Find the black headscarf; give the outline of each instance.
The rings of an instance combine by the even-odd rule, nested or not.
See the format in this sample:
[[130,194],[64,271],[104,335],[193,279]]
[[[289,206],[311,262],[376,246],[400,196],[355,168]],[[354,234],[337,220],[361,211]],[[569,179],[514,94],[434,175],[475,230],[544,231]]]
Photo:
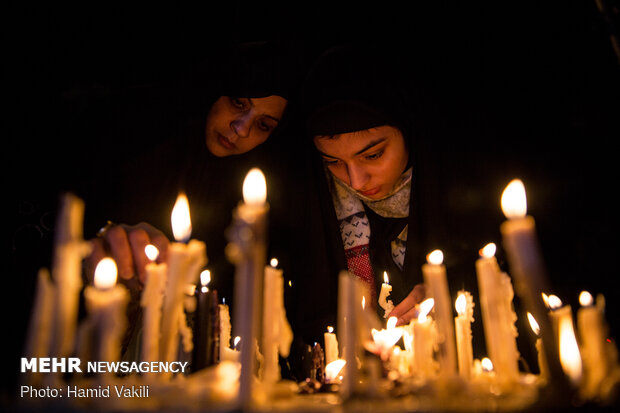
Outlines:
[[[413,167],[412,187],[409,205],[409,217],[397,219],[382,217],[365,207],[371,228],[370,251],[376,285],[380,288],[382,270],[388,270],[393,290],[390,297],[396,305],[410,292],[414,285],[422,282],[421,269],[427,249],[425,212],[421,210],[419,179],[424,172],[418,160],[424,153],[415,139],[415,114],[411,102],[409,81],[402,69],[403,65],[397,50],[381,44],[347,44],[338,46],[322,55],[309,72],[302,89],[301,98],[302,116],[305,133],[304,149],[307,156],[308,177],[306,209],[307,223],[305,233],[311,244],[304,253],[305,266],[297,272],[295,319],[297,339],[307,342],[320,341],[326,326],[337,324],[337,280],[339,271],[347,269],[341,237],[322,161],[313,144],[312,137],[318,135],[332,135],[363,130],[384,125],[395,126],[401,131],[409,150],[408,167]],[[409,225],[405,258],[402,272],[394,263],[391,257],[390,241],[396,238],[405,225]]]

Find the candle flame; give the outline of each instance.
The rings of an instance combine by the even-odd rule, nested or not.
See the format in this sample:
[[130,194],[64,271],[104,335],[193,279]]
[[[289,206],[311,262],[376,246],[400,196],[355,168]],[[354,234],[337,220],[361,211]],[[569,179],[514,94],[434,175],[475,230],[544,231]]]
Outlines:
[[241,339],[241,337],[240,336],[237,336],[234,338],[233,345],[235,348],[239,343]]
[[277,258],[272,258],[270,261],[270,266],[274,268],[276,268],[278,266],[279,260],[278,262]]
[[496,244],[492,243],[489,243],[479,251],[479,255],[483,257],[484,258],[492,258],[495,254],[497,249]]
[[178,196],[172,211],[171,218],[173,235],[176,240],[180,242],[187,242],[190,238],[192,230],[189,207],[189,203],[186,194],[181,191]]
[[383,274],[384,282],[384,283],[389,284],[389,280],[388,275],[386,271],[385,270]]
[[200,280],[201,284],[203,287],[207,285],[211,280],[211,274],[209,270],[203,270],[200,274]]
[[549,300],[548,295],[543,292],[544,293],[541,293],[542,298],[544,303],[547,308],[551,308],[549,306]]
[[525,188],[523,182],[518,179],[513,179],[504,190],[501,197],[501,207],[504,214],[508,219],[525,217],[527,210],[527,204]]
[[328,333],[333,333],[334,329],[332,326],[328,326],[327,329]]
[[575,384],[580,381],[582,373],[582,362],[571,318],[562,317],[559,321],[558,329],[559,339],[560,362],[564,371],[573,383]]
[[554,295],[549,295],[548,298],[548,304],[550,309],[555,310],[561,307],[562,307],[563,304],[561,300],[558,296]]
[[437,249],[427,255],[427,260],[429,264],[436,265],[441,265],[443,262],[443,253],[441,250]]
[[346,363],[346,361],[342,359],[338,359],[331,362],[325,366],[325,377],[327,382],[331,382],[335,381],[344,367]]
[[483,371],[486,372],[492,372],[494,367],[492,361],[487,357],[486,357],[481,360],[481,366]]
[[96,288],[101,289],[107,289],[112,287],[116,284],[117,278],[117,267],[115,262],[111,257],[106,257],[101,260],[97,265],[95,270],[94,279],[94,284]]
[[365,308],[366,300],[364,295],[362,298],[361,305],[364,310]]
[[376,348],[380,350],[382,353],[390,349],[399,341],[403,334],[404,329],[401,327],[396,327],[397,317],[390,317],[387,322],[387,329],[377,330],[373,328],[371,332]]
[[591,294],[587,291],[582,291],[579,296],[579,301],[581,305],[585,307],[590,306],[593,304],[593,298]]
[[467,307],[467,299],[466,294],[463,293],[459,294],[455,302],[455,306],[456,310],[459,315],[465,315]]
[[418,321],[420,322],[424,322],[427,320],[427,316],[430,312],[432,309],[434,305],[434,299],[430,298],[425,300],[419,304],[419,310]]
[[392,317],[389,317],[386,324],[388,330],[389,329],[394,329],[396,326],[398,319],[398,318],[394,316],[390,316]]
[[257,168],[252,168],[246,176],[243,185],[243,198],[245,203],[247,204],[256,206],[264,204],[266,200],[266,183],[265,178],[261,170]]
[[536,335],[538,336],[540,333],[540,329],[539,325],[533,315],[529,312],[527,312],[527,317],[530,324],[531,328]]
[[155,261],[159,255],[159,250],[154,245],[150,244],[148,244],[145,248],[145,254],[150,261]]

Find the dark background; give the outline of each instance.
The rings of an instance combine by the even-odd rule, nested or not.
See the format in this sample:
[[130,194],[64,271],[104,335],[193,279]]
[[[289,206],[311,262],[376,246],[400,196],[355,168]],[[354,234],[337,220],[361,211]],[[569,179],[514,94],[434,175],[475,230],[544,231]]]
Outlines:
[[[499,206],[501,191],[514,176],[524,180],[528,197],[528,212],[535,217],[553,292],[576,309],[580,290],[606,294],[610,337],[618,337],[618,215],[616,206],[618,152],[615,145],[620,136],[620,68],[609,39],[610,29],[618,29],[618,2],[610,1],[612,25],[608,25],[593,1],[553,1],[537,2],[429,2],[400,5],[333,5],[314,2],[268,5],[155,6],[151,4],[5,4],[3,16],[4,117],[3,182],[8,210],[5,228],[3,306],[4,342],[10,347],[5,372],[15,372],[30,309],[36,271],[49,263],[55,211],[59,193],[85,183],[93,170],[102,171],[134,157],[150,141],[149,126],[135,129],[135,140],[117,139],[103,132],[129,123],[133,113],[147,110],[125,104],[125,96],[151,96],[150,104],[171,105],[159,91],[174,89],[198,63],[206,62],[216,49],[241,41],[285,38],[300,45],[309,63],[324,49],[343,40],[379,38],[398,48],[410,71],[420,135],[429,141],[437,168],[436,184],[448,228],[465,241],[471,252],[471,284],[463,287],[475,290],[474,262],[479,248],[492,241],[500,245],[499,226],[504,219]],[[3,399],[13,397],[13,376],[3,379]],[[99,206],[86,204],[86,225],[100,225],[88,221]],[[519,332],[526,344],[532,337],[527,326],[519,324]],[[457,265],[446,251],[448,271]],[[502,251],[497,256],[505,268]]]

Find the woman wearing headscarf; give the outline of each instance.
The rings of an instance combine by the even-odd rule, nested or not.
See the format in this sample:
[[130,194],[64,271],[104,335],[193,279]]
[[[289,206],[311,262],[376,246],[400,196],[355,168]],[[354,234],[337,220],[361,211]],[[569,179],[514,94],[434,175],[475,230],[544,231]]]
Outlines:
[[414,315],[414,306],[425,297],[420,268],[428,251],[427,225],[433,225],[421,201],[423,189],[420,183],[427,167],[419,160],[423,158],[424,147],[415,138],[415,119],[407,80],[400,71],[401,60],[386,47],[350,44],[334,47],[317,60],[305,80],[301,96],[302,119],[305,130],[305,151],[308,155],[306,169],[309,177],[301,206],[304,225],[298,229],[308,242],[299,259],[303,264],[296,269],[291,304],[294,308],[296,339],[304,343],[320,342],[327,326],[336,325],[339,271],[347,270],[367,284],[379,316],[385,316],[383,309],[377,306],[377,297],[386,271],[392,290],[390,297],[395,306],[390,315],[399,317],[399,324],[408,322]]

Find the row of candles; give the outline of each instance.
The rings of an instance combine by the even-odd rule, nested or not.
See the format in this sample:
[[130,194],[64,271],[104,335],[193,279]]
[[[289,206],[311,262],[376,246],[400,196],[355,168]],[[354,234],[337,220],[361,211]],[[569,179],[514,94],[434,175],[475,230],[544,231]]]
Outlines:
[[[345,271],[340,275],[339,320],[344,339],[340,346],[343,350],[343,358],[339,358],[339,344],[332,326],[324,333],[325,355],[325,378],[327,382],[341,382],[348,375],[359,375],[359,369],[345,367],[350,359],[362,357],[358,341],[364,342],[364,348],[381,357],[386,368],[406,377],[415,377],[427,380],[447,378],[457,375],[466,380],[476,380],[482,373],[492,371],[494,385],[506,393],[520,381],[517,320],[513,304],[514,293],[510,276],[501,270],[495,257],[496,245],[491,243],[480,250],[480,256],[475,265],[479,290],[481,311],[488,357],[479,362],[474,360],[472,347],[473,297],[468,291],[459,291],[455,304],[457,316],[453,316],[442,250],[430,252],[422,269],[427,298],[417,306],[419,315],[408,324],[396,327],[396,317],[388,317],[394,305],[388,298],[392,289],[386,272],[377,304],[385,310],[386,328],[376,329],[376,322],[365,308],[365,289]],[[566,378],[569,389],[575,390],[583,400],[599,400],[604,397],[604,382],[617,367],[615,349],[608,338],[604,312],[604,296],[598,295],[595,305],[591,294],[584,290],[579,297],[582,306],[577,313],[577,333],[574,326],[572,309],[556,296],[546,294],[544,274],[539,257],[533,218],[526,216],[525,188],[520,180],[513,180],[502,194],[502,208],[508,219],[501,228],[521,297],[525,301],[529,323],[537,336],[536,345],[540,373],[538,384],[555,386],[560,392],[566,389],[561,382]],[[346,395],[355,392],[354,379],[349,378],[349,385],[344,387]],[[349,290],[361,290],[357,297]],[[396,344],[402,340],[403,348]],[[544,335],[541,328],[548,329]]]
[[[207,263],[205,243],[190,238],[191,224],[187,198],[180,196],[172,212],[174,242],[169,245],[167,262],[157,263],[157,250],[151,245],[145,252],[151,261],[146,268],[148,275],[141,299],[144,314],[141,355],[143,361],[174,361],[178,356],[180,342],[186,352],[194,348],[194,360],[199,367],[218,361],[231,360],[240,362],[238,401],[242,406],[251,404],[258,350],[262,352],[262,380],[272,384],[280,379],[278,356],[287,356],[292,339],[284,308],[282,271],[266,264],[266,224],[269,207],[266,201],[266,185],[261,171],[251,170],[244,183],[244,200],[233,212],[233,222],[229,230],[229,259],[236,264],[234,326],[240,343],[230,346],[231,324],[227,305],[217,303],[217,293],[208,289],[208,272],[201,271]],[[385,366],[402,374],[429,379],[459,375],[466,379],[475,378],[480,365],[473,360],[471,324],[473,320],[473,297],[466,291],[459,292],[456,304],[457,314],[454,318],[442,252],[438,249],[429,254],[422,270],[428,298],[418,305],[418,316],[407,325],[396,327],[396,318],[388,318],[386,329],[364,303],[365,288],[347,272],[340,274],[338,312],[340,344],[332,328],[324,336],[327,381],[342,381],[341,394],[345,397],[355,392],[358,372],[357,363],[347,361],[365,358],[359,354],[363,347],[379,355]],[[508,220],[500,227],[517,291],[539,336],[537,343],[541,376],[548,383],[562,383],[567,376],[573,386],[580,384],[586,397],[596,397],[602,382],[615,361],[607,357],[603,297],[599,296],[595,305],[586,300],[577,315],[580,341],[576,339],[570,307],[553,304],[554,296],[543,302],[544,292],[549,291],[537,243],[534,220],[526,214],[525,190],[521,181],[515,180],[509,184],[502,196],[502,208]],[[64,199],[51,277],[45,269],[41,271],[26,354],[31,357],[68,356],[73,350],[78,293],[81,287],[80,262],[90,252],[81,235],[83,203],[69,194]],[[495,258],[495,244],[482,248],[476,267],[486,344],[490,356],[482,364],[486,370],[492,369],[486,364],[492,360],[494,380],[506,391],[519,379],[516,316],[512,303],[514,295],[510,276],[501,271]],[[98,265],[93,286],[86,287],[84,293],[90,316],[86,325],[91,335],[96,333],[97,359],[111,361],[119,359],[120,339],[125,327],[123,315],[129,297],[124,287],[116,284],[114,264],[107,258]],[[197,328],[193,333],[186,323],[186,288],[201,277],[201,285],[197,292]],[[389,299],[391,287],[386,273],[378,301],[388,317],[395,304]],[[402,339],[404,350],[395,344]]]

